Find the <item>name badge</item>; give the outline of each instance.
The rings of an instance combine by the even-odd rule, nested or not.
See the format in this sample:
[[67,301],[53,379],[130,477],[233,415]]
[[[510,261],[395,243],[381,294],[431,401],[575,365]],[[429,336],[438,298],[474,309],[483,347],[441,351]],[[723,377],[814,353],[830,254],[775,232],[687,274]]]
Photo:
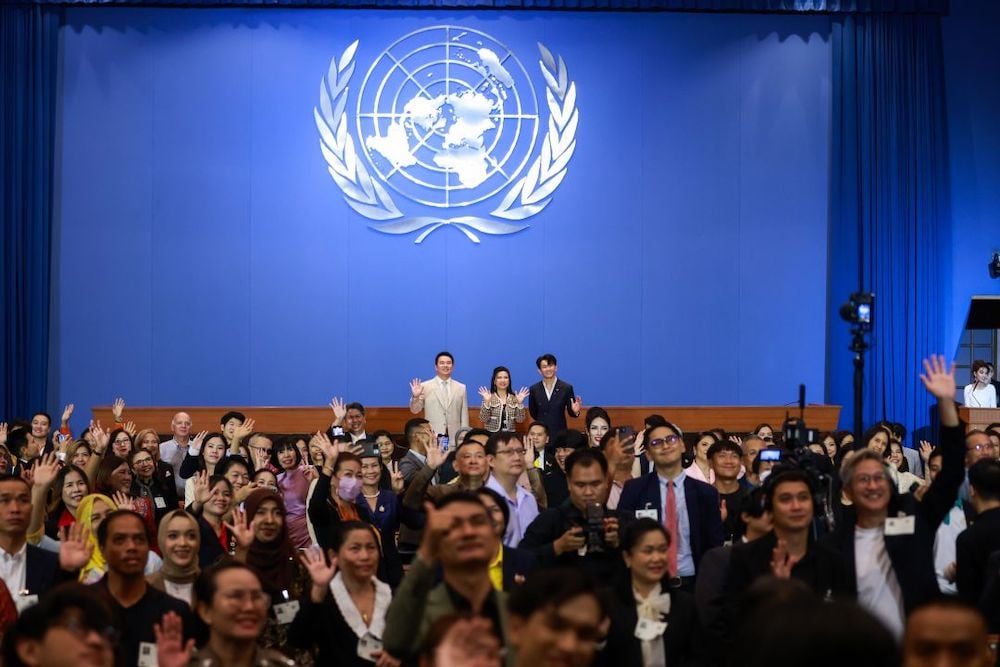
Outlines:
[[663,635],[667,627],[667,623],[655,621],[643,618],[637,621],[634,633],[635,637],[643,641],[651,641]]
[[166,508],[166,504],[164,499],[159,496],[155,496],[154,501],[155,507],[158,509],[162,509]]
[[37,594],[23,594],[12,597],[19,615],[27,609],[37,604],[39,597]]
[[296,599],[291,601],[276,605],[273,607],[277,620],[280,625],[285,625],[289,624],[293,621],[299,610],[299,603]]
[[138,667],[158,667],[158,660],[157,647],[155,643],[147,642],[140,642],[139,646]]
[[357,654],[359,658],[372,662],[376,662],[376,654],[382,651],[383,647],[382,641],[374,636],[370,633],[366,633],[365,635],[359,638],[357,645]]
[[888,517],[885,522],[884,533],[886,536],[907,535],[913,535],[915,531],[915,516],[911,515],[902,517]]
[[658,515],[658,511],[655,509],[644,509],[640,510],[636,510],[635,515],[636,519],[641,519],[646,518],[651,519],[655,521],[659,521]]

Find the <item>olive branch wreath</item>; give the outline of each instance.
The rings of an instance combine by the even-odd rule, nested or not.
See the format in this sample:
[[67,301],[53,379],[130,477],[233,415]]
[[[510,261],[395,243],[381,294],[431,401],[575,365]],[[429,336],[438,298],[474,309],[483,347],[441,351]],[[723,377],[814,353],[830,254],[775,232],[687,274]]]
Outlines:
[[[431,233],[442,226],[451,225],[463,232],[474,243],[481,243],[475,231],[486,234],[510,234],[527,228],[527,224],[470,216],[444,218],[433,216],[404,217],[385,188],[372,177],[356,151],[353,138],[348,131],[345,108],[349,90],[348,85],[355,69],[354,59],[359,42],[355,40],[338,58],[331,59],[327,74],[320,84],[320,106],[314,109],[314,118],[321,137],[320,146],[331,176],[341,190],[348,205],[364,217],[385,223],[371,225],[377,231],[393,234],[405,234],[421,230],[414,242],[419,244]],[[561,56],[557,61],[545,46],[538,42],[541,58],[539,66],[546,83],[546,98],[550,114],[547,131],[540,153],[525,175],[512,186],[491,215],[506,220],[521,221],[540,213],[551,201],[551,196],[564,178],[576,145],[575,138],[579,118],[575,82],[569,80],[567,67]]]

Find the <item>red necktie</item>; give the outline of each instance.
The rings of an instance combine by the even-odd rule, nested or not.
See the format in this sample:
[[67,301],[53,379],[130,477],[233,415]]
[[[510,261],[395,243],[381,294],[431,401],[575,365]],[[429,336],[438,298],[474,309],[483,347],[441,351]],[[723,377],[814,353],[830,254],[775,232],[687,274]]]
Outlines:
[[667,480],[667,494],[665,506],[665,526],[670,535],[670,539],[668,557],[668,567],[671,576],[677,576],[678,542],[678,522],[676,498],[674,488],[674,484],[672,480]]

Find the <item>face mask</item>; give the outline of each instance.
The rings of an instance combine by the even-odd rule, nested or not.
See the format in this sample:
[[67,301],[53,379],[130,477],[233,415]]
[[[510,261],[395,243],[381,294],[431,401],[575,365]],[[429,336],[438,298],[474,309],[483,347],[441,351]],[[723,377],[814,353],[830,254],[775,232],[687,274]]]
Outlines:
[[360,479],[351,477],[341,477],[338,482],[338,496],[343,500],[349,502],[354,501],[361,490],[362,484]]

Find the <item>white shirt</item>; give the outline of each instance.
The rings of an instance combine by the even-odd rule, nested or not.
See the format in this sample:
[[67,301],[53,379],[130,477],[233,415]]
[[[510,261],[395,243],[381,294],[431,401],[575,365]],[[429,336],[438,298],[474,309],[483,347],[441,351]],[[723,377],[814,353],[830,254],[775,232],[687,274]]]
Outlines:
[[[27,543],[25,543],[17,553],[9,554],[5,549],[0,549],[0,577],[6,585],[12,597],[16,599],[26,587],[26,553]],[[36,594],[39,591],[31,591]]]
[[859,604],[883,622],[897,640],[902,638],[904,626],[904,611],[901,590],[886,549],[883,526],[867,529],[856,527],[854,544],[858,600]]
[[966,407],[975,408],[997,408],[997,401],[996,388],[991,384],[977,388],[978,383],[971,383],[964,388],[964,402]]
[[543,380],[542,384],[548,400],[551,400],[553,392],[558,380],[554,377],[550,386]]
[[948,566],[956,561],[956,542],[958,535],[968,527],[965,514],[960,504],[956,502],[937,529],[934,545],[934,563],[937,582],[942,593],[949,594],[957,594],[957,585],[953,582],[949,582],[944,575],[945,570]]
[[162,443],[159,445],[160,459],[168,464],[173,468],[176,487],[178,495],[184,495],[185,480],[180,478],[179,471],[182,462],[188,450],[188,446],[182,446],[173,439]]

